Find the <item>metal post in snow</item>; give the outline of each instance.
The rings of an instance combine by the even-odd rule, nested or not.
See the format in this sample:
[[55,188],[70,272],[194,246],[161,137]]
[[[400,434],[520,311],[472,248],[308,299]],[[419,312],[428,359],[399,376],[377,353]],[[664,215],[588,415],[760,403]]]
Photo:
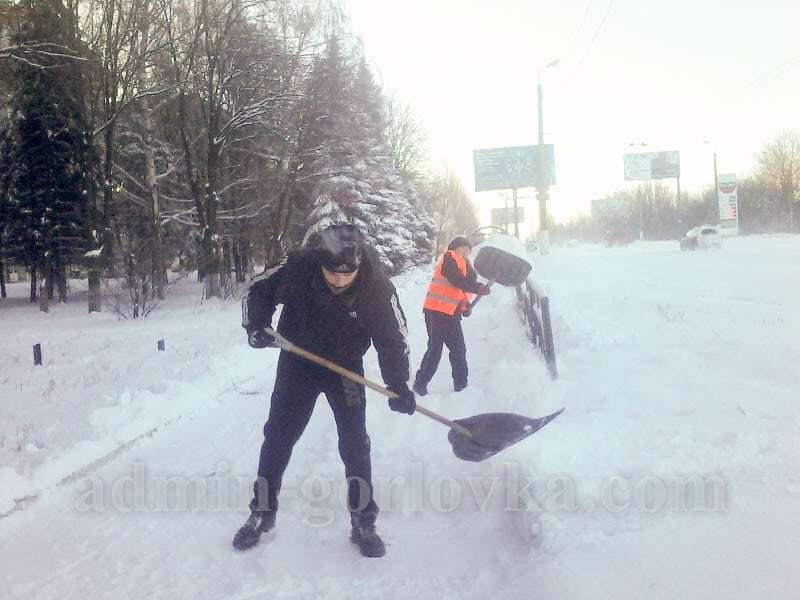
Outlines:
[[519,232],[518,211],[517,188],[512,188],[513,199],[513,203],[514,233],[516,238],[519,239]]

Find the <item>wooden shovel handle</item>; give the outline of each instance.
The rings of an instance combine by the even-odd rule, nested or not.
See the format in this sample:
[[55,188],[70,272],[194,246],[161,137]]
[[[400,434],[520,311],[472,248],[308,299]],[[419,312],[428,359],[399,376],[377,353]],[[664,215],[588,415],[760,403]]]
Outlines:
[[[474,307],[483,296],[476,296],[476,298],[474,298],[470,304],[470,308]],[[487,281],[487,286],[490,287],[495,283],[495,279],[491,279]]]
[[[327,359],[310,352],[296,345],[271,328],[265,328],[266,333],[274,337],[278,346],[283,350],[297,355],[331,370],[351,380],[361,384],[389,398],[398,398],[397,394],[382,386],[367,379],[361,375],[345,368]],[[463,426],[448,419],[424,407],[417,404],[416,411],[467,436],[472,437],[471,432]]]

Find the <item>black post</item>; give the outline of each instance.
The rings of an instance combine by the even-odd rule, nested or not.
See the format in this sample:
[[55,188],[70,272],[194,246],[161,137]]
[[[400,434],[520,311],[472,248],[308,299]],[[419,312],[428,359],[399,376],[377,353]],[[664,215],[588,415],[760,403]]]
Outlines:
[[543,297],[541,306],[543,326],[545,342],[545,356],[549,371],[552,379],[556,379],[558,376],[556,360],[549,308],[549,297]]
[[33,346],[34,365],[38,366],[42,365],[42,359],[41,344],[38,343]]
[[165,341],[162,339],[157,342],[158,351],[165,351]]

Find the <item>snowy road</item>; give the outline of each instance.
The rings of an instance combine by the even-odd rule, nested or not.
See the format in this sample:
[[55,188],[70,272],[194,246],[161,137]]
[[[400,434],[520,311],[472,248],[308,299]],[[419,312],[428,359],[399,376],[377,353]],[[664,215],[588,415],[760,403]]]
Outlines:
[[[393,414],[372,394],[368,418],[386,558],[363,560],[347,539],[348,519],[340,498],[343,477],[330,410],[321,399],[287,470],[277,528],[253,551],[239,555],[230,548],[231,537],[246,516],[247,486],[255,469],[275,360],[271,351],[250,351],[239,329],[235,305],[172,305],[137,329],[126,326],[128,346],[120,351],[111,324],[77,317],[53,336],[53,346],[66,348],[78,329],[97,327],[89,360],[58,351],[58,364],[2,380],[28,404],[40,403],[48,376],[61,384],[50,402],[71,405],[74,416],[59,414],[60,433],[30,433],[40,447],[1,455],[40,496],[26,508],[0,520],[0,587],[3,597],[32,599],[111,598],[459,598],[795,598],[800,582],[795,565],[800,556],[800,409],[796,403],[800,302],[800,239],[778,236],[732,240],[719,252],[680,254],[672,244],[642,244],[619,250],[583,246],[536,258],[536,269],[551,294],[560,379],[550,383],[541,360],[530,348],[513,312],[511,290],[494,291],[465,323],[472,382],[467,393],[452,394],[445,359],[424,404],[453,418],[502,409],[537,416],[566,405],[566,413],[531,439],[484,464],[463,463],[452,456],[444,427],[421,417]],[[124,440],[157,429],[117,456],[61,485],[53,484],[59,454],[90,462],[107,448],[76,445],[74,440]],[[395,280],[411,322],[412,366],[416,367],[426,344],[420,307],[428,275],[414,271]],[[34,314],[0,321],[0,351],[16,366],[27,360],[27,330],[39,335]],[[681,504],[688,480],[712,483],[707,507]],[[138,342],[159,335],[175,340],[166,355],[140,353]],[[36,426],[38,418],[28,409],[2,413],[7,421],[22,413]],[[58,397],[66,372],[83,371]],[[378,380],[374,354],[368,355],[368,375]],[[186,510],[179,491],[203,506]],[[116,377],[105,376],[114,363]],[[171,379],[157,385],[150,378]]]

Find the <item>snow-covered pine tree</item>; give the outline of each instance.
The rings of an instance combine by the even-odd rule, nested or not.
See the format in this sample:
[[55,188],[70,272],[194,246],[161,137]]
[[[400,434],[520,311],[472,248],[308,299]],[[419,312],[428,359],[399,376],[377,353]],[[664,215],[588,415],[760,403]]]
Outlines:
[[307,225],[306,235],[303,241],[304,246],[313,234],[321,231],[334,224],[349,223],[357,224],[366,230],[366,223],[359,219],[353,217],[347,209],[347,203],[341,203],[333,199],[329,193],[323,193],[317,198],[312,211],[308,216],[306,221]]
[[[43,55],[38,58],[38,64],[15,62],[12,68],[13,89],[11,102],[10,149],[13,170],[9,192],[11,208],[15,214],[9,237],[16,258],[39,273],[40,285],[46,277],[48,292],[39,294],[40,306],[46,312],[54,281],[58,285],[60,300],[66,301],[66,267],[70,262],[79,260],[87,246],[85,220],[88,212],[85,193],[90,175],[87,166],[90,137],[85,117],[84,85],[78,61],[62,56]],[[12,36],[12,42],[20,44],[46,41],[66,48],[77,49],[75,15],[59,0],[27,0],[19,4],[25,16]]]
[[319,199],[307,222],[308,228],[318,228],[320,220],[331,211],[332,204],[351,221],[362,225],[389,273],[395,274],[414,265],[428,262],[434,250],[434,225],[429,215],[418,203],[415,191],[393,166],[386,142],[383,96],[362,56],[355,62],[347,59],[336,38],[329,40],[326,53],[319,59],[310,78],[308,99],[316,116],[313,122],[317,124],[309,133],[315,141],[310,146],[317,149],[306,165],[312,176],[308,179],[316,185],[308,192]]

